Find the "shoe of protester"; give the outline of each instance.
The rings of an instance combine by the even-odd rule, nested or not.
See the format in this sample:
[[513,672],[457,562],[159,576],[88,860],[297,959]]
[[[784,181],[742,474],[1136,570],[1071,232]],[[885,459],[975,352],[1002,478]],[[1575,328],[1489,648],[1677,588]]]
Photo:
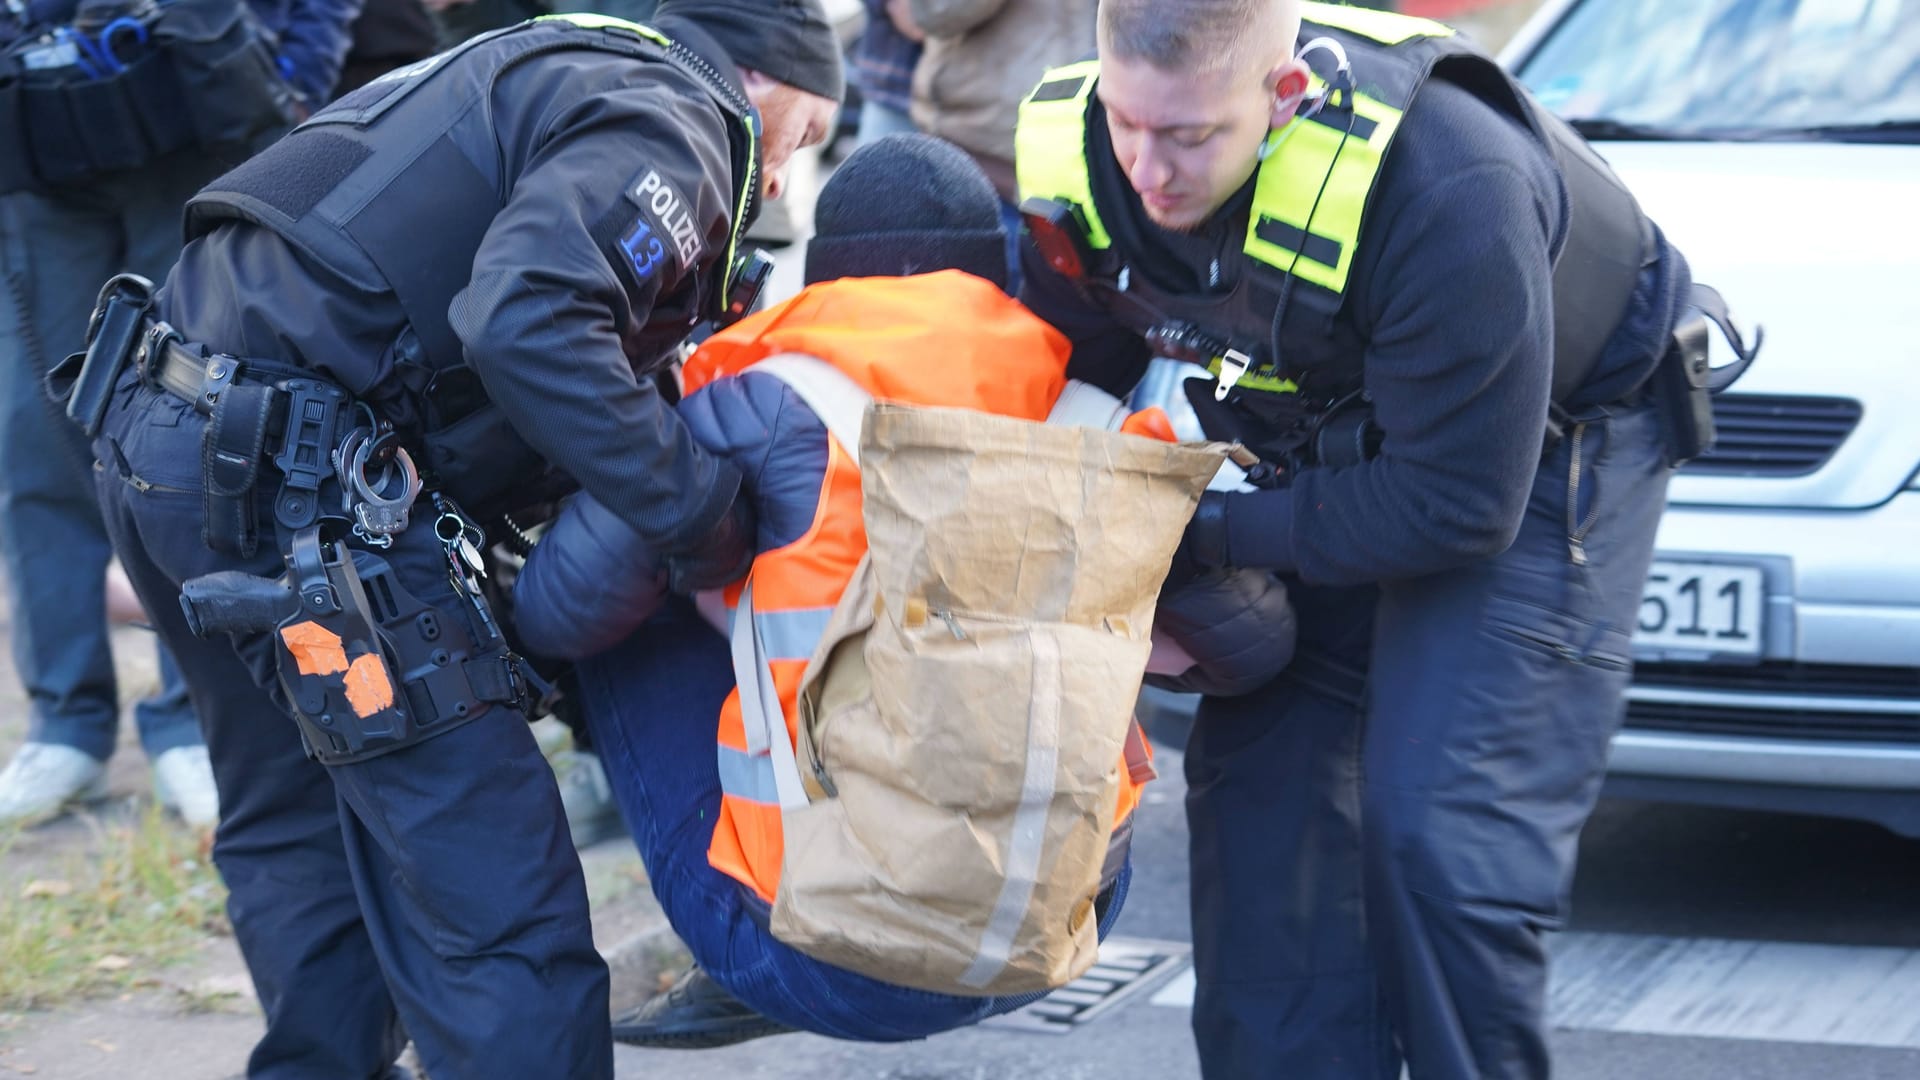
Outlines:
[[600,841],[623,834],[625,827],[613,798],[604,767],[598,755],[587,751],[562,750],[550,758],[562,799],[564,812],[575,848],[584,848]]
[[187,824],[198,827],[210,827],[217,824],[219,816],[219,799],[205,745],[178,746],[162,753],[152,763],[153,779],[156,797],[162,806],[177,813]]
[[80,750],[56,743],[25,743],[4,770],[0,770],[0,823],[30,825],[56,817],[72,805],[102,799],[106,793],[105,763]]
[[690,968],[667,990],[628,1013],[613,1019],[613,1040],[629,1045],[673,1049],[705,1049],[727,1046],[770,1035],[789,1033],[798,1030],[767,1018],[732,997],[698,967]]

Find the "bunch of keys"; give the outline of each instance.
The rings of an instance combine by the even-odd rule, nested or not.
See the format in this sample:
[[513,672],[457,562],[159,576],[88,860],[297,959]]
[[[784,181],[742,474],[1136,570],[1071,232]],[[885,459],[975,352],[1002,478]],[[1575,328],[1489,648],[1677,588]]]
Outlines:
[[451,583],[456,591],[466,596],[491,637],[498,639],[500,635],[480,590],[480,582],[487,577],[479,546],[484,540],[483,532],[461,513],[458,508],[441,494],[436,492],[431,496],[438,515],[435,522],[435,535],[442,542],[449,565]]

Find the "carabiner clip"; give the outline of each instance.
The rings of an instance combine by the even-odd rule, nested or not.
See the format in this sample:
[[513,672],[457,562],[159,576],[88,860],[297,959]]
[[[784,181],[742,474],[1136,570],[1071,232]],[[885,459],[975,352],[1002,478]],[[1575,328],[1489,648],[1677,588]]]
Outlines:
[[1217,378],[1214,396],[1216,401],[1225,401],[1231,391],[1250,368],[1253,363],[1252,357],[1236,349],[1229,348],[1220,358],[1220,372]]

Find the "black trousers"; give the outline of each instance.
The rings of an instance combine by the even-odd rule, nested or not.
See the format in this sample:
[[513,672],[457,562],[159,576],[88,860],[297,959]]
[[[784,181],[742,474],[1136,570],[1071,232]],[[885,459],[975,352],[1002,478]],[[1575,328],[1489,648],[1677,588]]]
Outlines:
[[[1204,1074],[1216,1080],[1396,1080],[1404,1057],[1416,1080],[1538,1080],[1550,1071],[1543,1024],[1547,966],[1541,935],[1564,920],[1580,830],[1596,802],[1630,667],[1629,644],[1669,479],[1650,407],[1595,412],[1580,433],[1578,468],[1570,438],[1542,461],[1517,542],[1493,560],[1428,577],[1359,589],[1298,588],[1300,648],[1369,675],[1358,703],[1286,675],[1252,696],[1203,702],[1187,753],[1197,991],[1194,1024]],[[1579,477],[1572,521],[1595,515],[1580,564],[1570,551],[1569,474]]]
[[[307,758],[275,683],[274,643],[266,634],[207,641],[190,634],[177,601],[182,581],[221,569],[276,576],[284,567],[267,525],[259,554],[246,561],[217,554],[204,545],[200,447],[205,418],[127,372],[95,448],[100,499],[115,546],[163,641],[178,657],[205,734],[223,807],[213,857],[230,891],[229,911],[268,1025],[249,1062],[248,1076],[312,1080],[383,1076],[409,1034],[432,1075],[463,1078],[612,1077],[607,971],[593,944],[582,871],[569,839],[556,786],[521,714],[501,706],[424,743],[353,765],[324,767]],[[416,597],[451,611],[458,603],[429,520],[416,522],[384,556]],[[263,467],[261,510],[267,515],[278,476]]]

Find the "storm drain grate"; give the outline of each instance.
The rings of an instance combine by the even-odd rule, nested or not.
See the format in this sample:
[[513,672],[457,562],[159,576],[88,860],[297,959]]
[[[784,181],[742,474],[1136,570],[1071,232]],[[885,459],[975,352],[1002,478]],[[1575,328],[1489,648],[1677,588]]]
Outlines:
[[984,1022],[986,1026],[1036,1033],[1064,1034],[1154,987],[1190,962],[1190,944],[1120,937],[1110,937],[1100,945],[1098,961],[1083,976],[1032,1004]]

